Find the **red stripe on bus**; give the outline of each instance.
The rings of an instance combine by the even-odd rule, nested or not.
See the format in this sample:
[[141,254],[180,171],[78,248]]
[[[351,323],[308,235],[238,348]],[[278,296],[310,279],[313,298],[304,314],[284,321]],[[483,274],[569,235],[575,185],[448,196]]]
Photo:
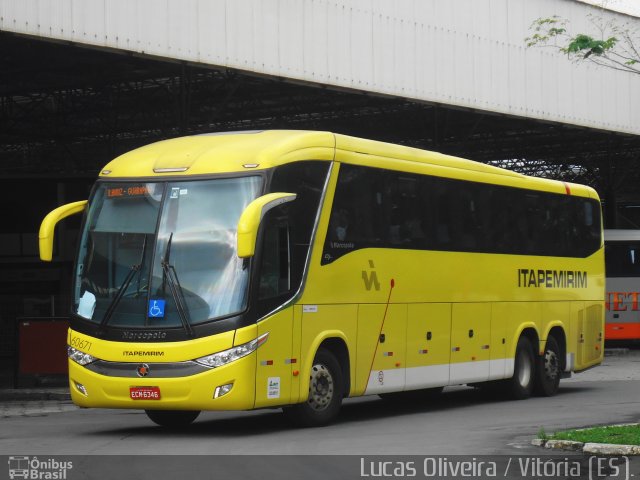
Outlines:
[[606,323],[605,328],[605,340],[623,340],[640,339],[640,323]]

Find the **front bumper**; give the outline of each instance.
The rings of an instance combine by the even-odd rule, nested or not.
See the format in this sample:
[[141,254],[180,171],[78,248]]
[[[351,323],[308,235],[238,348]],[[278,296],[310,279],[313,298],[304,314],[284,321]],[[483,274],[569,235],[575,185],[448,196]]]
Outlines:
[[[254,407],[255,399],[256,352],[254,352],[229,364],[192,375],[175,377],[154,376],[154,371],[162,373],[166,368],[153,369],[154,364],[150,364],[149,373],[146,377],[128,376],[112,376],[100,374],[69,360],[69,376],[71,396],[74,404],[84,407],[139,409],[193,410],[246,410]],[[157,387],[160,392],[160,400],[143,399],[133,400],[130,395],[131,387]],[[214,393],[217,387],[233,383],[231,390],[223,396],[214,399]],[[140,362],[131,362],[131,371],[135,372]]]

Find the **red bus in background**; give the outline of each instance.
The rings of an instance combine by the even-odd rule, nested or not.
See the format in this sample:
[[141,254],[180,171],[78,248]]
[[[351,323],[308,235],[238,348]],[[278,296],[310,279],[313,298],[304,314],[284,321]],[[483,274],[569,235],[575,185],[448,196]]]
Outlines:
[[640,340],[640,230],[604,230],[605,248],[606,280],[606,313],[605,340]]

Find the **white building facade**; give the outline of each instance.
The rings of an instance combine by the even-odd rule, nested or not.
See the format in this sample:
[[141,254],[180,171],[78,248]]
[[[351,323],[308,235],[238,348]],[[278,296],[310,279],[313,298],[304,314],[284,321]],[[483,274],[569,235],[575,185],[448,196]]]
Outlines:
[[611,11],[603,11],[579,0],[0,0],[0,30],[89,46],[234,69],[310,83],[400,97],[617,132],[640,135],[640,76],[586,63],[574,64],[554,48],[526,47],[525,38],[531,34],[530,25],[536,18],[557,15],[569,19],[574,30],[586,33],[594,29],[587,15],[596,14],[640,26],[640,18]]

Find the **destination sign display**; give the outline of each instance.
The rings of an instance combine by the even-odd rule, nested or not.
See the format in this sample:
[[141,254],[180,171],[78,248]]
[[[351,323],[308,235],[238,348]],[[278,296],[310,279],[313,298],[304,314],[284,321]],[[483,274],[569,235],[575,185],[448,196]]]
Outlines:
[[148,189],[146,185],[126,185],[120,186],[109,187],[105,189],[106,193],[106,198],[109,199],[127,198],[136,197],[143,197],[148,195],[149,193]]

